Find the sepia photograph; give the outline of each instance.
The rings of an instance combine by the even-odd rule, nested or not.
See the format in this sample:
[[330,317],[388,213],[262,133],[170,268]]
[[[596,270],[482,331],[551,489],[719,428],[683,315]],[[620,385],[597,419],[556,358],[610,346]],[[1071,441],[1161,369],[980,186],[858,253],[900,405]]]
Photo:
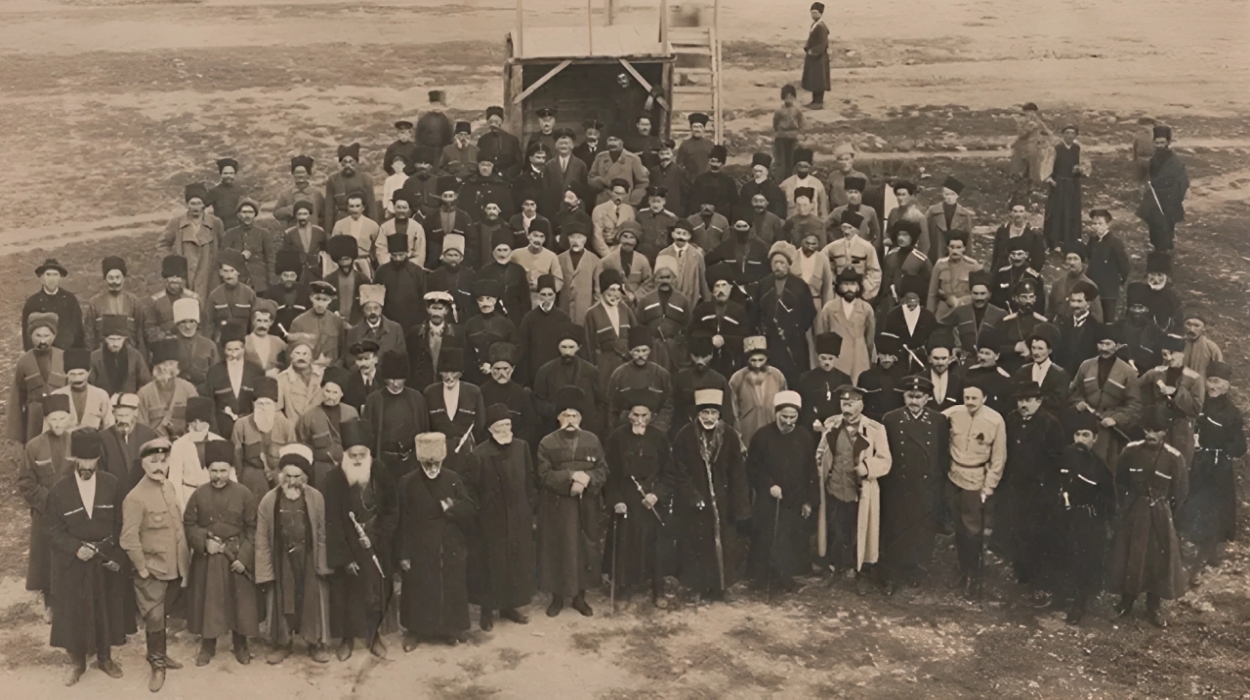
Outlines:
[[764,0],[0,0],[0,383],[0,695],[26,700],[170,697],[182,700],[1152,700],[1250,698],[1250,475],[1243,415],[1250,402],[1250,0],[916,0],[906,3]]

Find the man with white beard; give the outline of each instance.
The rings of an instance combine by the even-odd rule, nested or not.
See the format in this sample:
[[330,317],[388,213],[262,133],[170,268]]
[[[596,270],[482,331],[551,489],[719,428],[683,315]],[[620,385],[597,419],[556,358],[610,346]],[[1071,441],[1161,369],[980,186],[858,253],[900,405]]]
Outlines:
[[89,383],[91,356],[88,350],[75,348],[64,351],[63,364],[68,384],[51,392],[57,394],[67,394],[70,398],[71,429],[90,428],[98,430],[111,426],[113,421],[109,394],[103,389]]
[[585,590],[598,584],[599,546],[599,495],[608,474],[604,451],[597,436],[581,429],[582,407],[586,400],[584,392],[572,385],[560,389],[553,398],[560,428],[540,441],[538,449],[537,478],[539,483],[538,514],[539,588],[552,594],[552,601],[547,610],[548,616],[555,617],[563,608],[566,596],[572,596],[571,606],[584,616],[594,615],[585,598]]
[[123,501],[123,524],[119,543],[128,555],[135,569],[134,587],[140,615],[144,618],[147,647],[147,659],[151,667],[149,690],[154,693],[162,689],[167,669],[179,670],[183,665],[167,656],[166,616],[169,608],[174,606],[185,587],[185,578],[189,571],[189,553],[183,528],[176,525],[182,521],[182,512],[173,486],[168,482],[170,442],[162,437],[142,445],[140,455],[145,475]]
[[420,640],[436,638],[453,645],[467,641],[466,632],[470,626],[466,571],[467,555],[464,531],[476,518],[477,506],[460,476],[456,472],[442,468],[448,453],[447,436],[437,431],[418,435],[415,442],[416,456],[421,468],[406,475],[399,483],[399,522],[396,534],[396,553],[401,571],[403,591],[400,608],[400,622],[405,631],[403,650],[412,651]]
[[198,395],[197,387],[179,376],[179,348],[177,340],[162,340],[152,344],[152,382],[140,388],[137,395],[139,399],[138,422],[150,427],[159,435],[172,440],[182,435],[186,429],[185,410],[189,399]]
[[272,645],[266,659],[268,664],[280,664],[292,652],[294,639],[297,635],[307,643],[310,656],[317,663],[329,662],[329,591],[326,579],[332,572],[327,563],[325,504],[322,494],[307,484],[311,470],[311,452],[303,445],[292,445],[285,449],[279,461],[278,486],[265,494],[258,506],[256,530],[256,558],[255,581],[265,591],[268,614],[262,625],[262,633]]
[[788,388],[786,379],[780,370],[769,365],[767,341],[763,336],[750,336],[743,341],[748,365],[734,373],[728,381],[734,396],[738,414],[736,422],[744,444],[749,444],[756,431],[775,420],[773,401],[775,395]]
[[335,572],[330,576],[330,636],[341,639],[336,655],[341,662],[351,658],[356,637],[361,637],[374,656],[385,658],[387,650],[379,634],[385,608],[389,600],[393,558],[392,542],[398,516],[397,485],[390,472],[372,453],[373,439],[367,424],[359,420],[342,423],[341,431],[344,456],[342,464],[328,475],[325,489],[327,565]]
[[231,439],[238,455],[238,481],[249,488],[258,499],[269,491],[276,479],[277,465],[282,447],[296,441],[294,426],[289,419],[278,411],[278,382],[272,378],[266,376],[258,384],[253,402],[253,412],[236,422]]

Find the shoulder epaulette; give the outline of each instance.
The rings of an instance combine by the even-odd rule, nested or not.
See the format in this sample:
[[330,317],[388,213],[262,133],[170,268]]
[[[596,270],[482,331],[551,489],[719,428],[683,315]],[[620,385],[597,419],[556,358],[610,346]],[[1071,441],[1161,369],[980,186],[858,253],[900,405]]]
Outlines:
[[1185,367],[1182,372],[1183,375],[1193,378],[1200,378],[1201,374],[1200,376],[1193,368]]
[[1165,443],[1164,442],[1164,446],[1168,452],[1175,456],[1180,457],[1182,453],[1178,449],[1169,444]]
[[1036,271],[1031,268],[1032,267],[1026,267],[1026,272],[1031,274],[1037,277],[1040,277],[1040,274]]
[[1136,446],[1144,444],[1145,440],[1139,440],[1135,441],[1132,441],[1128,443],[1127,443],[1126,447]]
[[1014,320],[1018,315],[1019,314],[1014,312],[1004,316],[1003,320]]
[[1003,377],[1010,378],[1011,374],[1006,371],[1001,367],[996,367],[998,373]]
[[927,256],[923,253],[913,248],[911,254],[914,255],[923,260],[928,260]]
[[1036,319],[1043,322],[1049,322],[1049,320],[1043,315],[1035,311],[1031,313],[1034,317]]

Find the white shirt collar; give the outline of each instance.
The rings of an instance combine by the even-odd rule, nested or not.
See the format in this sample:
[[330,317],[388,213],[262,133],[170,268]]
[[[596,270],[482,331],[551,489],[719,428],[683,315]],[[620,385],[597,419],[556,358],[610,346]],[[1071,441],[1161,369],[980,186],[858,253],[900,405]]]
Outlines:
[[94,475],[91,479],[84,481],[75,473],[75,481],[86,513],[89,519],[93,516],[94,502],[98,480]]
[[1044,363],[1034,363],[1032,367],[1032,378],[1035,383],[1041,386],[1052,364],[1051,360],[1048,358]]
[[915,309],[911,310],[905,303],[902,307],[902,311],[908,330],[909,334],[914,334],[917,324],[921,308],[918,304]]

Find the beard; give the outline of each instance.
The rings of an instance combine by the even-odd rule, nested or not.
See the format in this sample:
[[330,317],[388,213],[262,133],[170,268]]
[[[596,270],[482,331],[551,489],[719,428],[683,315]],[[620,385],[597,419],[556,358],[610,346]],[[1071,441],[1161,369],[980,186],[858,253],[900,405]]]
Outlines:
[[697,420],[700,427],[704,430],[709,432],[715,429],[717,424],[719,423],[719,419],[709,419],[702,417],[698,417]]
[[86,482],[91,480],[95,476],[97,469],[93,467],[91,468],[77,468],[75,472],[79,480]]
[[353,486],[361,485],[365,485],[369,483],[371,474],[372,458],[370,455],[359,465],[354,464],[351,460],[345,458],[341,466],[349,484]]
[[253,406],[253,419],[259,432],[267,433],[271,432],[275,424],[277,411],[275,407],[265,407]]
[[298,500],[303,494],[303,485],[297,481],[296,482],[284,483],[281,485],[283,496],[287,499],[293,501]]
[[433,463],[428,465],[423,463],[421,466],[423,474],[431,480],[437,478],[441,471],[442,467],[441,463]]

